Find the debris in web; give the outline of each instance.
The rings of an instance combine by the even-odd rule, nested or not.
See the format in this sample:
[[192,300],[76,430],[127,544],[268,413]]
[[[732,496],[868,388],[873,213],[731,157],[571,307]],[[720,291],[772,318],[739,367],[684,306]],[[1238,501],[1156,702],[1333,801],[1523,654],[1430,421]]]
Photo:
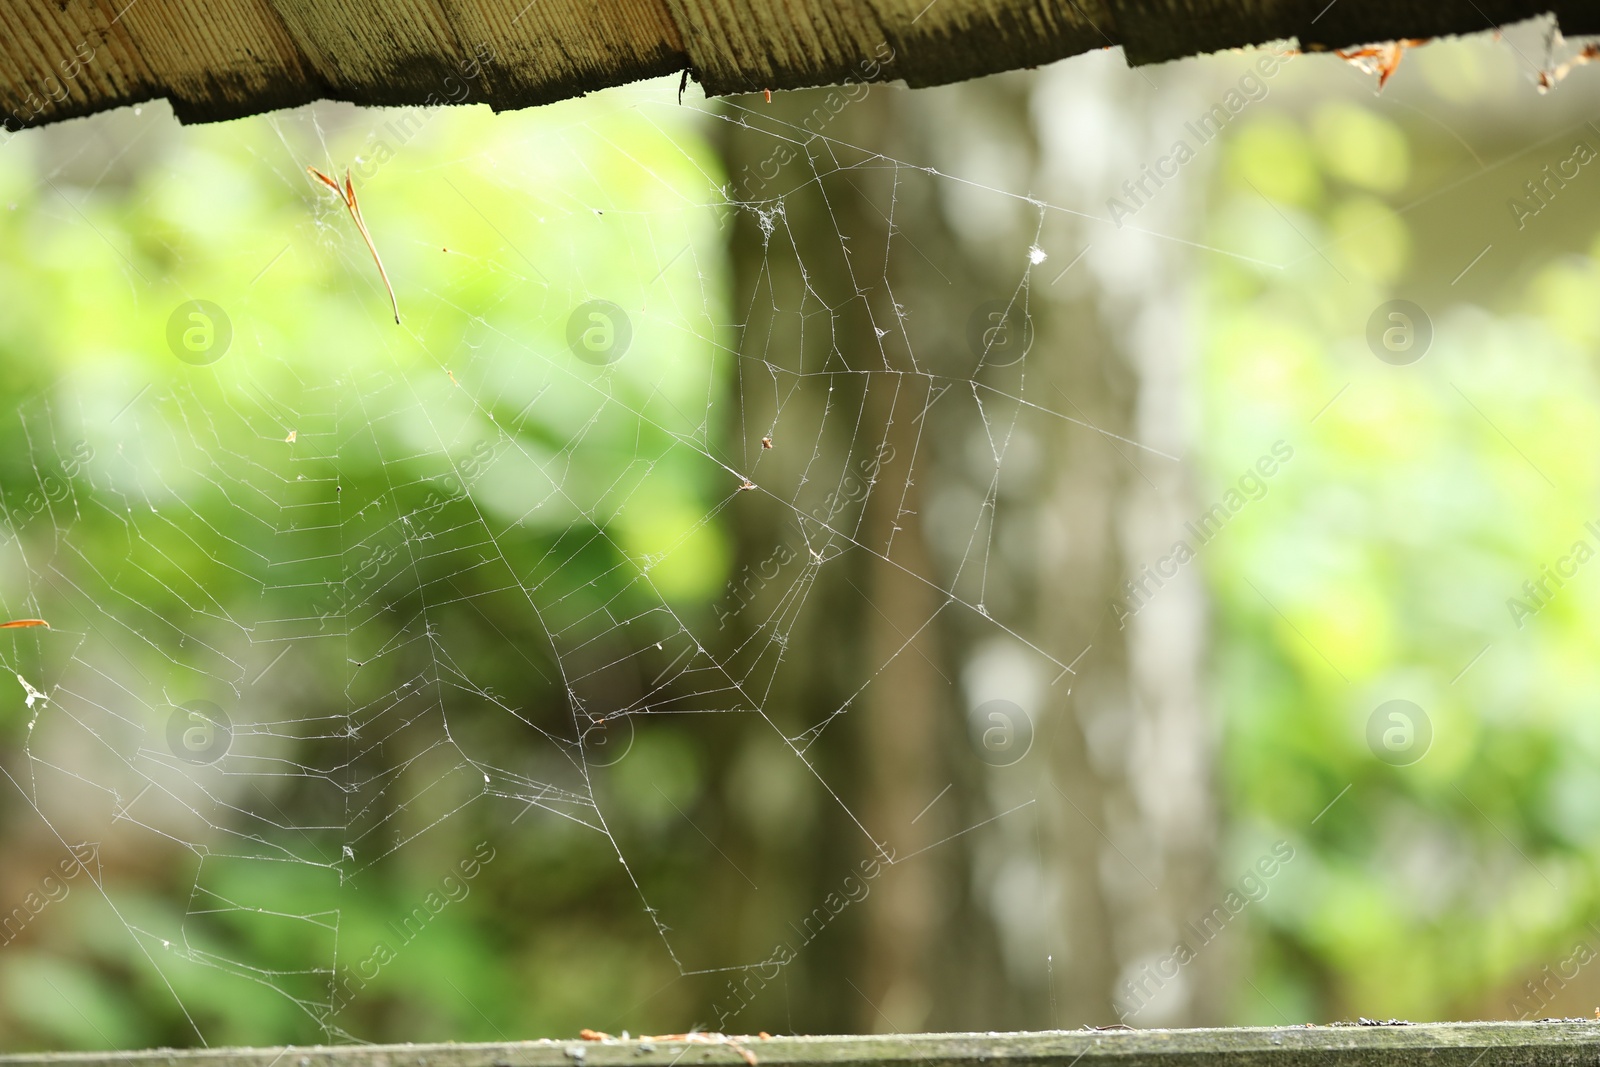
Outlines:
[[1367,73],[1378,75],[1378,91],[1382,90],[1399,65],[1406,49],[1427,43],[1428,38],[1414,39],[1401,39],[1364,46],[1359,48],[1335,50],[1335,55],[1358,67]]
[[8,621],[0,624],[0,629],[41,627],[49,628],[48,621],[41,619],[33,618]]
[[1547,93],[1576,67],[1586,64],[1600,57],[1600,43],[1591,43],[1584,46],[1579,52],[1552,68],[1540,70],[1537,76],[1536,87],[1541,94]]
[[47,704],[49,700],[48,696],[37,689],[24,678],[21,674],[17,672],[16,677],[26,693],[26,707],[32,709],[36,703]]
[[395,323],[400,324],[400,316],[396,296],[378,252],[362,217],[354,190],[350,172],[348,167],[343,187],[335,180],[314,167],[307,166],[307,170],[312,176],[338,193],[346,206],[374,259],[391,300]]

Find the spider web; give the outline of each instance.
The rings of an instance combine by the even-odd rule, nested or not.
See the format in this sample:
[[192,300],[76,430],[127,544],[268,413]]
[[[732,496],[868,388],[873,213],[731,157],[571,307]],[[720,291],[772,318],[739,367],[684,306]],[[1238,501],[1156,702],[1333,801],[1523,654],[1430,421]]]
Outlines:
[[[214,365],[188,368],[163,352],[62,372],[18,411],[33,484],[0,486],[11,534],[0,551],[6,616],[49,619],[0,653],[26,714],[24,756],[11,780],[59,846],[93,841],[102,857],[184,856],[187,891],[177,913],[141,905],[94,875],[139,965],[156,975],[205,1043],[206,970],[269,988],[329,1038],[352,1039],[339,1014],[388,964],[367,951],[379,934],[349,928],[341,898],[399,862],[437,897],[533,835],[572,830],[612,854],[677,974],[744,973],[766,961],[711,958],[681,938],[637,857],[651,832],[616,825],[610,776],[646,723],[670,716],[749,717],[861,831],[860,853],[891,864],[890,831],[853,812],[813,751],[918,634],[855,679],[852,697],[798,721],[768,713],[775,693],[808,667],[791,644],[826,570],[861,556],[926,588],[942,616],[1009,642],[1021,658],[1014,698],[1070,677],[1085,647],[1048,648],[1011,620],[991,581],[999,510],[1016,442],[1043,424],[1084,426],[1125,450],[1170,462],[1166,452],[1091,425],[1030,374],[1028,360],[981,344],[959,366],[924,356],[909,339],[910,306],[868,307],[877,350],[843,352],[836,339],[842,308],[821,297],[788,206],[828,177],[890,173],[888,257],[919,255],[894,236],[903,188],[963,196],[1032,220],[997,272],[998,314],[1014,323],[1071,258],[1045,237],[1052,222],[1095,214],[944,172],[744,107],[680,107],[669,81],[528,116],[427,116],[426,148],[404,145],[356,190],[398,290],[403,324],[393,327],[376,270],[340,203],[304,177],[394,136],[393,113],[324,106],[174,136],[162,111],[124,117],[114,152],[40,159],[42,211],[120,278],[129,314],[154,338],[179,300],[216,299],[229,310],[233,343]],[[867,531],[875,498],[905,517],[909,490],[930,466],[937,412],[958,407],[984,431],[983,492],[939,513],[955,549],[919,570]],[[149,137],[222,183],[231,175],[283,209],[251,209],[270,223],[237,235],[214,204],[199,234],[176,221],[179,178],[137,184],[130,211],[149,228],[106,237],[83,211],[137,168]],[[722,227],[740,216],[763,234],[768,268],[793,267],[801,287],[758,286],[748,307],[725,307]],[[753,139],[802,161],[774,191],[749,196],[711,164],[706,131]],[[731,551],[723,531],[734,508],[761,509],[783,533],[748,600],[722,578]],[[624,310],[633,340],[614,363],[585,363],[566,341],[570,315],[596,297]],[[461,234],[393,214],[382,179],[426,182]],[[122,241],[198,257],[218,272],[204,292],[193,273],[147,279]],[[757,320],[807,336],[798,365],[748,329]],[[402,897],[395,922],[421,928],[443,912]],[[889,441],[891,423],[916,424],[908,452]],[[729,400],[732,381],[767,398],[746,408]],[[297,211],[304,220],[287,236],[270,227]],[[836,218],[833,235],[846,254],[854,234]],[[1163,240],[1155,211],[1140,237]]]

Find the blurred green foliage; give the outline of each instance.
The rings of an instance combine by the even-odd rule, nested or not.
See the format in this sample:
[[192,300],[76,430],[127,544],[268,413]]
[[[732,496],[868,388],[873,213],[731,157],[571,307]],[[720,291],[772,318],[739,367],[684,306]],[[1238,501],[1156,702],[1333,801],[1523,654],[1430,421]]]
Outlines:
[[[1467,189],[1437,195],[1443,169],[1476,169],[1449,131],[1399,107],[1335,100],[1258,117],[1227,142],[1209,239],[1284,268],[1278,271],[1217,257],[1206,262],[1204,436],[1213,484],[1224,485],[1277,438],[1292,444],[1296,458],[1206,552],[1221,645],[1211,691],[1226,724],[1223,769],[1231,820],[1291,833],[1299,855],[1269,899],[1249,967],[1255,983],[1237,991],[1237,1021],[1264,1024],[1360,1015],[1428,1019],[1589,1014],[1600,992],[1596,977],[1567,966],[1553,984],[1540,971],[1597,942],[1600,722],[1594,714],[1595,577],[1583,568],[1522,626],[1507,604],[1578,541],[1600,546],[1589,530],[1600,471],[1594,300],[1600,228],[1592,210],[1575,204],[1544,233],[1519,232],[1503,201],[1545,161],[1529,154]],[[1376,359],[1363,336],[1368,316],[1394,296],[1415,299],[1432,322],[1432,346],[1419,362],[1397,367]],[[1408,767],[1376,761],[1367,739],[1368,717],[1390,699],[1412,700],[1431,722],[1431,748]],[[1435,80],[1455,91],[1480,50],[1461,47],[1434,56]],[[1552,159],[1593,132],[1578,127],[1550,141]],[[1488,124],[1469,130],[1480,142],[1504,135]]]

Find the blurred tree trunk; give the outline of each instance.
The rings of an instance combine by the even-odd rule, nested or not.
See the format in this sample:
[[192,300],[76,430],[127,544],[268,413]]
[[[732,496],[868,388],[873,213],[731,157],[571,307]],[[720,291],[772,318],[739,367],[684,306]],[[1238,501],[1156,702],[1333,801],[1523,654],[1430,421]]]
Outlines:
[[[882,864],[864,896],[840,917],[841,929],[805,948],[795,966],[810,1001],[799,1029],[885,1030],[937,1027],[932,968],[948,962],[940,937],[965,880],[961,850],[951,848],[905,864],[882,863],[889,855],[905,855],[956,831],[951,806],[917,817],[951,779],[950,752],[960,739],[958,698],[939,621],[947,603],[925,545],[917,484],[927,461],[920,416],[936,386],[919,373],[897,317],[892,284],[901,247],[889,238],[899,176],[848,145],[882,145],[891,134],[896,93],[858,86],[754,100],[749,120],[777,137],[733,127],[724,141],[734,200],[747,201],[733,228],[734,314],[743,324],[736,404],[742,424],[730,429],[729,452],[757,464],[754,479],[778,498],[771,507],[738,510],[741,559],[766,559],[776,544],[798,543],[799,564],[756,596],[739,630],[760,649],[772,642],[761,621],[782,614],[780,647],[755,671],[768,718],[793,739],[835,794],[808,836],[769,837],[754,863],[769,870],[768,880],[789,887],[795,918],[839,889],[841,877],[875,860]],[[791,917],[780,913],[750,922],[769,927]]]
[[[962,647],[976,680],[967,708],[1000,694],[1024,704],[1038,730],[1034,753],[1014,766],[990,769],[968,824],[1033,803],[978,833],[972,877],[995,923],[1020,1026],[1106,1025],[1124,1016],[1136,1026],[1192,1025],[1221,1019],[1226,951],[1209,949],[1156,987],[1143,968],[1171,953],[1188,920],[1213,905],[1216,814],[1211,787],[1212,730],[1198,691],[1205,622],[1198,566],[1189,566],[1132,619],[1117,608],[1127,578],[1167,553],[1194,509],[1186,464],[1186,246],[1116,229],[1096,218],[1105,196],[1151,152],[1160,122],[1186,88],[1177,76],[1160,88],[1109,69],[1103,57],[1038,78],[1008,76],[906,96],[914,161],[952,176],[934,185],[938,199],[907,217],[947,219],[948,249],[920,231],[915,242],[939,268],[899,286],[909,297],[942,291],[958,299],[918,300],[919,311],[943,312],[930,336],[962,337],[980,300],[1025,306],[1032,335],[1025,359],[1010,351],[975,376],[993,387],[982,414],[940,436],[953,441],[936,476],[941,484],[964,477],[993,503],[992,547],[984,560],[981,602],[1017,635],[1006,638],[968,613]],[[1159,233],[1195,211],[1205,178],[1198,168],[1138,220]],[[1043,418],[1001,399],[1008,392],[1057,415]],[[1020,637],[1056,659],[1060,670],[1018,642]],[[1090,109],[1097,129],[1119,135],[1085,137]],[[1090,155],[1083,145],[1105,141],[1118,147]],[[986,452],[999,456],[991,471],[973,460]],[[1145,993],[1130,995],[1128,981],[1144,982]]]
[[[901,857],[841,921],[856,936],[806,948],[788,985],[796,1029],[921,1030],[1104,1025],[1117,1020],[1119,989],[1149,955],[1169,952],[1183,922],[1210,903],[1212,827],[1208,729],[1198,706],[1199,585],[1178,583],[1124,629],[1110,607],[1125,577],[1188,516],[1183,464],[1128,443],[1148,430],[1140,418],[1170,409],[1182,377],[1162,362],[1182,348],[1132,344],[1130,326],[1151,311],[1143,287],[1109,289],[1086,262],[1069,285],[1050,282],[1095,235],[1015,194],[1051,186],[1025,79],[1011,77],[916,93],[890,87],[801,93],[736,104],[722,138],[739,212],[732,233],[734,316],[743,326],[729,453],[772,498],[734,511],[742,560],[760,560],[801,529],[808,572],[763,586],[739,631],[748,638],[772,612],[789,611],[785,640],[760,675],[767,717],[800,743],[842,801],[801,835],[744,846],[766,881],[790,887],[791,913],[804,914],[875,841]],[[967,722],[976,705],[997,692],[1025,707],[1038,734],[1031,753],[1011,766],[985,759]],[[1131,1022],[1141,1026],[1217,1019],[1215,958],[1200,959]],[[1014,300],[1032,325],[1033,347],[985,357],[969,338],[987,300]],[[787,916],[756,917],[752,900],[741,928],[767,929]],[[1134,100],[1121,118],[1136,123],[1147,101]],[[851,501],[830,520],[829,492]],[[1033,246],[1051,258],[1031,265]]]

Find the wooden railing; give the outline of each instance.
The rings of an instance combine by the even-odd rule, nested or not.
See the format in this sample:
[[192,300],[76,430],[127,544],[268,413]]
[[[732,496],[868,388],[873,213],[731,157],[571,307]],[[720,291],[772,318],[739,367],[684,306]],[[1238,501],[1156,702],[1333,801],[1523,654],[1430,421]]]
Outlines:
[[145,1067],[544,1067],[698,1067],[702,1064],[742,1065],[752,1061],[765,1067],[841,1067],[875,1064],[905,1064],[926,1067],[1292,1067],[1410,1065],[1432,1067],[1506,1067],[1510,1065],[1564,1065],[1594,1067],[1600,1063],[1600,1021],[1556,1020],[1549,1021],[1410,1025],[1360,1025],[1178,1030],[1093,1030],[1017,1033],[796,1037],[726,1037],[700,1034],[663,1038],[615,1038],[603,1040],[549,1040],[488,1044],[364,1045],[0,1055],[0,1067]]

